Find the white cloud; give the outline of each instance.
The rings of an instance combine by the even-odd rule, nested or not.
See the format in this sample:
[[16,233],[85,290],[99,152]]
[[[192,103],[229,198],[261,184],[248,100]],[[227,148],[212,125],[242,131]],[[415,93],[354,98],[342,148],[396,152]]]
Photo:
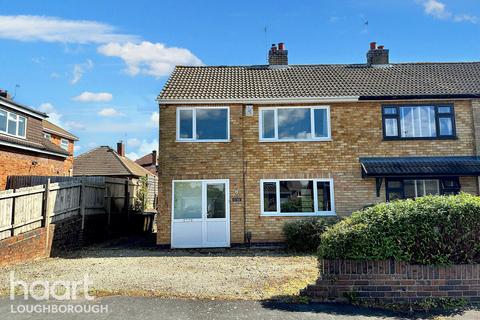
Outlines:
[[174,47],[167,47],[161,43],[155,43],[144,41],[138,44],[130,42],[122,44],[113,42],[103,45],[98,48],[98,52],[106,56],[121,58],[127,66],[126,72],[133,76],[140,74],[148,75],[156,77],[166,76],[172,71],[175,65],[186,65],[199,66],[203,64],[199,58],[198,58],[187,49]]
[[142,142],[138,139],[136,138],[132,138],[127,140],[127,145],[131,147],[138,147],[141,143]]
[[112,100],[113,96],[111,93],[105,92],[93,93],[95,92],[93,92],[86,91],[81,93],[81,94],[77,96],[72,98],[72,100],[83,102],[107,102]]
[[74,152],[77,152],[81,150],[83,148],[79,145],[74,145]]
[[138,156],[138,154],[134,152],[128,152],[130,153],[126,153],[125,156],[131,160],[135,161],[136,160],[140,158],[140,156]]
[[125,115],[114,108],[104,108],[98,112],[98,115],[106,117],[113,117],[121,116]]
[[423,0],[419,2],[421,2],[424,8],[424,11],[426,14],[438,19],[451,20],[455,22],[468,22],[476,24],[480,21],[480,18],[476,16],[464,13],[460,14],[455,14],[448,10],[445,3],[437,0]]
[[137,148],[130,152],[126,154],[127,157],[133,160],[135,160],[145,155],[150,153],[154,150],[158,150],[158,146],[159,144],[157,139],[152,139],[154,140],[150,141],[143,139],[141,142],[140,140],[136,138],[132,138],[127,141],[128,146],[130,141],[130,140],[136,144]]
[[67,121],[64,126],[66,130],[83,130],[85,129],[85,125],[81,123],[74,121]]
[[159,124],[159,112],[156,111],[152,113],[149,119],[147,126],[153,128],[158,128]]
[[47,102],[48,103],[42,103],[38,108],[38,110],[47,114],[48,116],[48,121],[49,121],[59,126],[63,126],[62,125],[61,119],[63,115],[59,113],[51,103]]
[[117,33],[114,27],[110,25],[94,21],[78,20],[68,20],[55,17],[28,15],[20,15],[12,16],[4,15],[0,17],[0,38],[17,40],[22,41],[42,41],[49,42],[78,43],[82,44],[89,43],[94,43],[125,42],[138,40],[138,37],[131,35]]
[[439,1],[435,0],[428,0],[423,3],[425,13],[432,16],[436,18],[443,19],[447,18],[451,16],[451,13],[446,10],[446,5],[443,3]]
[[82,78],[84,73],[87,71],[92,69],[93,67],[93,63],[89,58],[85,63],[79,64],[75,64],[73,68],[72,75],[71,84],[75,84]]

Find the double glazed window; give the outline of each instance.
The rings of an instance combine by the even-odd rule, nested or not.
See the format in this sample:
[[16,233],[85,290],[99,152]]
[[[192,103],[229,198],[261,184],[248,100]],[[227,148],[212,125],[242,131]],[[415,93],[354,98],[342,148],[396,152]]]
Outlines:
[[48,140],[51,140],[51,134],[49,133],[43,133],[44,138]]
[[325,106],[317,107],[276,107],[260,108],[259,124],[260,140],[265,141],[299,141],[326,140],[330,140],[330,120],[329,107]]
[[415,106],[383,106],[383,119],[384,137],[387,139],[410,139],[414,138],[421,139],[444,138],[450,138],[455,137],[455,127],[453,106],[419,105]]
[[19,137],[26,138],[26,118],[15,113],[0,109],[0,132]]
[[306,179],[292,180],[261,180],[260,186],[261,188],[261,215],[287,215],[292,216],[311,215],[334,214],[333,191],[333,181],[330,179]]
[[398,199],[415,198],[427,195],[440,195],[457,194],[460,190],[459,178],[453,177],[455,178],[431,179],[387,179],[386,185],[387,195],[387,201],[392,201]]
[[68,151],[69,143],[70,142],[66,139],[61,138],[63,139],[60,140],[60,144],[61,148],[62,148]]
[[179,107],[177,110],[177,141],[229,141],[229,107]]

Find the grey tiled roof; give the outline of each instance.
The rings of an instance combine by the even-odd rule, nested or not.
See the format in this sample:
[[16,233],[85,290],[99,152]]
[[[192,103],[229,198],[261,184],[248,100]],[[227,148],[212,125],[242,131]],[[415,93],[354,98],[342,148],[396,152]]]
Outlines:
[[114,150],[107,146],[102,146],[91,150],[74,158],[74,165],[73,172],[74,176],[131,176],[140,177],[152,174],[150,172],[126,157],[121,156]]
[[244,99],[302,98],[341,97],[362,97],[435,95],[480,95],[480,62],[464,62],[462,63],[404,63],[379,66],[368,66],[364,64],[310,65],[290,65],[286,67],[271,67],[267,65],[253,66],[211,66],[195,67],[177,66],[163,90],[159,96],[159,100],[206,100],[223,99],[227,100]]
[[450,156],[446,157],[396,157],[374,158],[359,158],[364,176],[376,177],[393,176],[440,176],[444,175],[471,176],[475,176],[480,175],[480,158],[473,156]]

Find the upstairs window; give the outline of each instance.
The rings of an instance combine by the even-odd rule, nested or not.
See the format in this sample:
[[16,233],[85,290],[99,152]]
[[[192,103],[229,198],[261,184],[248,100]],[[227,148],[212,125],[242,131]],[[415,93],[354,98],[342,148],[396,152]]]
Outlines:
[[330,139],[330,114],[328,106],[320,106],[316,107],[276,107],[260,108],[259,124],[260,140],[263,141],[318,141]]
[[261,215],[282,216],[334,215],[333,192],[333,181],[330,179],[289,179],[287,180],[261,180],[260,186],[261,188]]
[[453,106],[419,105],[415,106],[383,106],[383,127],[385,139],[424,139],[447,138],[451,138],[455,137],[455,127]]
[[14,136],[24,138],[26,137],[26,118],[15,113],[0,109],[0,132],[3,133]]
[[43,135],[45,139],[50,140],[51,140],[51,134],[49,133],[45,133],[44,131]]
[[191,108],[183,107],[179,107],[177,110],[177,141],[229,141],[229,107],[195,107]]
[[60,147],[68,151],[69,145],[69,141],[67,139],[63,139],[63,137],[60,141]]

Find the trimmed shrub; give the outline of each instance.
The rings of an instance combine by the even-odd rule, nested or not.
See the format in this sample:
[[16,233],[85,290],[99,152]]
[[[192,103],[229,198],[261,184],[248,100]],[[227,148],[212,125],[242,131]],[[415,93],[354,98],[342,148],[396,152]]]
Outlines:
[[480,197],[463,193],[455,196],[427,196],[411,200],[402,200],[379,204],[354,213],[350,217],[343,220],[323,233],[318,251],[319,257],[329,259],[376,260],[394,259],[414,264],[463,264],[480,262]]
[[332,225],[339,220],[335,218],[321,218],[311,217],[309,218],[286,222],[283,227],[283,231],[288,249],[292,251],[301,252],[315,252],[320,243],[320,237],[327,227]]

